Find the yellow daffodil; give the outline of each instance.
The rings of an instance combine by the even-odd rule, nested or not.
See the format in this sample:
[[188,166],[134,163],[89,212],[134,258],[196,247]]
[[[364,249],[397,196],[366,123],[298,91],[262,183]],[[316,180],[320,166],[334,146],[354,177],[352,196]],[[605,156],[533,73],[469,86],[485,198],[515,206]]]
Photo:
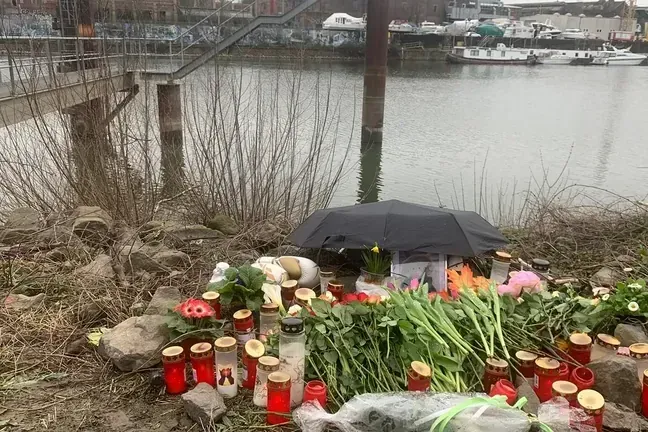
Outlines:
[[370,250],[375,253],[380,253],[380,250],[377,244],[375,244],[375,246]]

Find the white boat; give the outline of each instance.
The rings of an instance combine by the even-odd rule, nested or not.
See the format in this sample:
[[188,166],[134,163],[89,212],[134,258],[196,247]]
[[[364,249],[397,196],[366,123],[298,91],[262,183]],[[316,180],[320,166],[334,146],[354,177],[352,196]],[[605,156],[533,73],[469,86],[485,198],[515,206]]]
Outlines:
[[326,30],[353,31],[362,31],[366,29],[366,17],[361,18],[357,18],[352,16],[345,13],[334,13],[323,22],[322,28]]
[[537,61],[539,64],[550,65],[569,65],[573,60],[573,58],[567,55],[561,53],[557,51],[552,51],[548,53],[542,53],[538,56]]
[[475,28],[479,25],[479,20],[465,20],[463,21],[456,21],[446,26],[445,27],[445,31],[448,35],[453,36],[464,36],[466,32],[468,32]]
[[548,20],[544,23],[531,23],[531,26],[535,29],[535,38],[547,39],[551,39],[561,37],[562,31],[551,24],[552,23]]
[[585,33],[582,30],[578,29],[566,29],[562,32],[561,37],[564,39],[586,39],[587,37]]
[[420,33],[425,34],[443,34],[445,31],[445,27],[441,25],[437,25],[433,22],[423,21],[425,22],[421,23],[420,29]]
[[389,32],[396,33],[412,33],[416,31],[416,27],[406,21],[397,20],[393,20],[389,25]]
[[522,23],[518,21],[514,21],[504,27],[504,33],[503,38],[531,39],[535,37],[535,28],[531,26],[527,26]]
[[512,65],[533,65],[536,61],[536,57],[533,50],[524,49],[508,48],[503,44],[499,42],[496,49],[481,47],[454,47],[452,51],[447,55],[447,61],[451,63],[467,64]]
[[647,57],[646,55],[633,53],[626,49],[618,49],[609,44],[604,44],[602,53],[600,52],[599,56],[605,58],[610,66],[639,66]]

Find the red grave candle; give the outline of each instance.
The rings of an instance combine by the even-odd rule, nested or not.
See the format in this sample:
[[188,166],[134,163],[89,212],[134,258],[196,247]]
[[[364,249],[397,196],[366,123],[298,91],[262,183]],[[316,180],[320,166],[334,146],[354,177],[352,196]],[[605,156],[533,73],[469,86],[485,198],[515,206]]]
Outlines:
[[482,380],[484,392],[489,393],[492,387],[495,383],[501,379],[509,379],[509,367],[507,362],[503,360],[494,358],[488,358],[486,361],[484,373]]
[[243,351],[242,360],[242,386],[247,389],[254,390],[256,381],[258,360],[265,354],[265,348],[262,342],[255,340],[251,340],[246,343]]
[[646,369],[643,374],[642,400],[642,413],[644,417],[648,417],[648,369]]
[[325,383],[321,381],[315,380],[307,383],[305,387],[303,402],[313,401],[317,400],[322,408],[326,407],[327,399],[327,389]]
[[294,304],[295,300],[295,291],[299,288],[298,281],[294,280],[287,280],[281,284],[281,292],[282,298],[284,305],[288,307]]
[[341,302],[343,297],[344,291],[344,285],[340,282],[336,280],[333,280],[329,282],[327,289],[337,300],[337,301]]
[[526,351],[518,351],[515,355],[518,362],[518,369],[522,376],[526,378],[533,378],[534,374],[535,361],[538,357],[537,355]]
[[570,371],[569,364],[565,362],[560,362],[559,372],[558,376],[558,380],[563,381],[569,381],[570,373]]
[[236,330],[238,346],[244,346],[247,341],[254,339],[254,320],[251,311],[247,309],[243,309],[238,311],[233,314],[234,326],[235,330]]
[[408,380],[408,391],[420,391],[424,392],[429,390],[431,381],[432,371],[430,367],[426,364],[422,362],[418,361],[413,361],[411,364],[407,374]]
[[592,345],[592,341],[591,337],[584,333],[575,333],[570,336],[569,341],[568,354],[581,365],[584,365],[589,363],[591,359]]
[[212,349],[212,345],[206,342],[202,342],[192,346],[190,355],[192,367],[194,372],[194,377],[196,384],[204,382],[214,387],[215,385],[214,358],[214,354]]
[[560,363],[556,360],[549,358],[543,357],[537,359],[535,363],[534,376],[534,390],[540,401],[541,402],[545,402],[552,398],[552,386],[554,382],[559,380],[559,375]]
[[577,398],[578,389],[576,385],[570,382],[566,381],[555,381],[552,386],[552,397],[563,397],[569,402],[570,406],[574,407],[578,407]]
[[202,298],[207,303],[214,309],[215,313],[215,319],[222,319],[221,313],[220,294],[212,291],[207,292],[203,293]]
[[576,385],[579,391],[589,389],[593,387],[595,382],[594,372],[588,368],[582,366],[574,369],[571,374],[570,381]]
[[283,424],[290,420],[286,417],[279,413],[290,413],[291,395],[290,396],[291,383],[290,375],[282,372],[273,372],[268,376],[267,387],[267,422],[271,425]]
[[163,362],[164,378],[167,394],[179,394],[186,391],[186,376],[184,351],[182,347],[178,346],[172,346],[162,350]]
[[603,428],[603,416],[605,404],[605,400],[601,394],[593,390],[588,389],[580,392],[577,397],[578,404],[590,418],[587,424],[596,428],[597,432],[602,432]]

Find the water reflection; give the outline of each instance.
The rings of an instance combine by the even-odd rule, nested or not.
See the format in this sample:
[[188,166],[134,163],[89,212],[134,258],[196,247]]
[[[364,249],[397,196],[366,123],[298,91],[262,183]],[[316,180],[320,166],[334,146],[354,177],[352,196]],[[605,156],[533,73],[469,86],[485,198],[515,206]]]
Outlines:
[[369,145],[363,145],[361,149],[359,179],[359,184],[357,198],[357,203],[366,203],[377,202],[382,188],[381,170],[382,144],[373,143]]

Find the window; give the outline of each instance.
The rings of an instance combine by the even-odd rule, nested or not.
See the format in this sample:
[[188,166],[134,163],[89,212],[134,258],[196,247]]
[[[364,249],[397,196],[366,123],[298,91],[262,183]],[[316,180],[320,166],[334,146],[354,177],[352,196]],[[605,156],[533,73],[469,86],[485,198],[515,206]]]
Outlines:
[[471,56],[479,56],[479,50],[471,50],[470,53]]
[[434,4],[432,9],[434,14],[435,13],[437,12],[438,5],[436,4]]
[[159,11],[159,20],[163,21],[166,20],[166,11]]
[[491,50],[488,50],[487,53],[487,57],[491,57],[492,55],[492,54]]
[[577,51],[575,54],[575,57],[579,57],[579,53]]
[[505,57],[506,53],[505,51],[501,51],[501,56],[502,58]]

